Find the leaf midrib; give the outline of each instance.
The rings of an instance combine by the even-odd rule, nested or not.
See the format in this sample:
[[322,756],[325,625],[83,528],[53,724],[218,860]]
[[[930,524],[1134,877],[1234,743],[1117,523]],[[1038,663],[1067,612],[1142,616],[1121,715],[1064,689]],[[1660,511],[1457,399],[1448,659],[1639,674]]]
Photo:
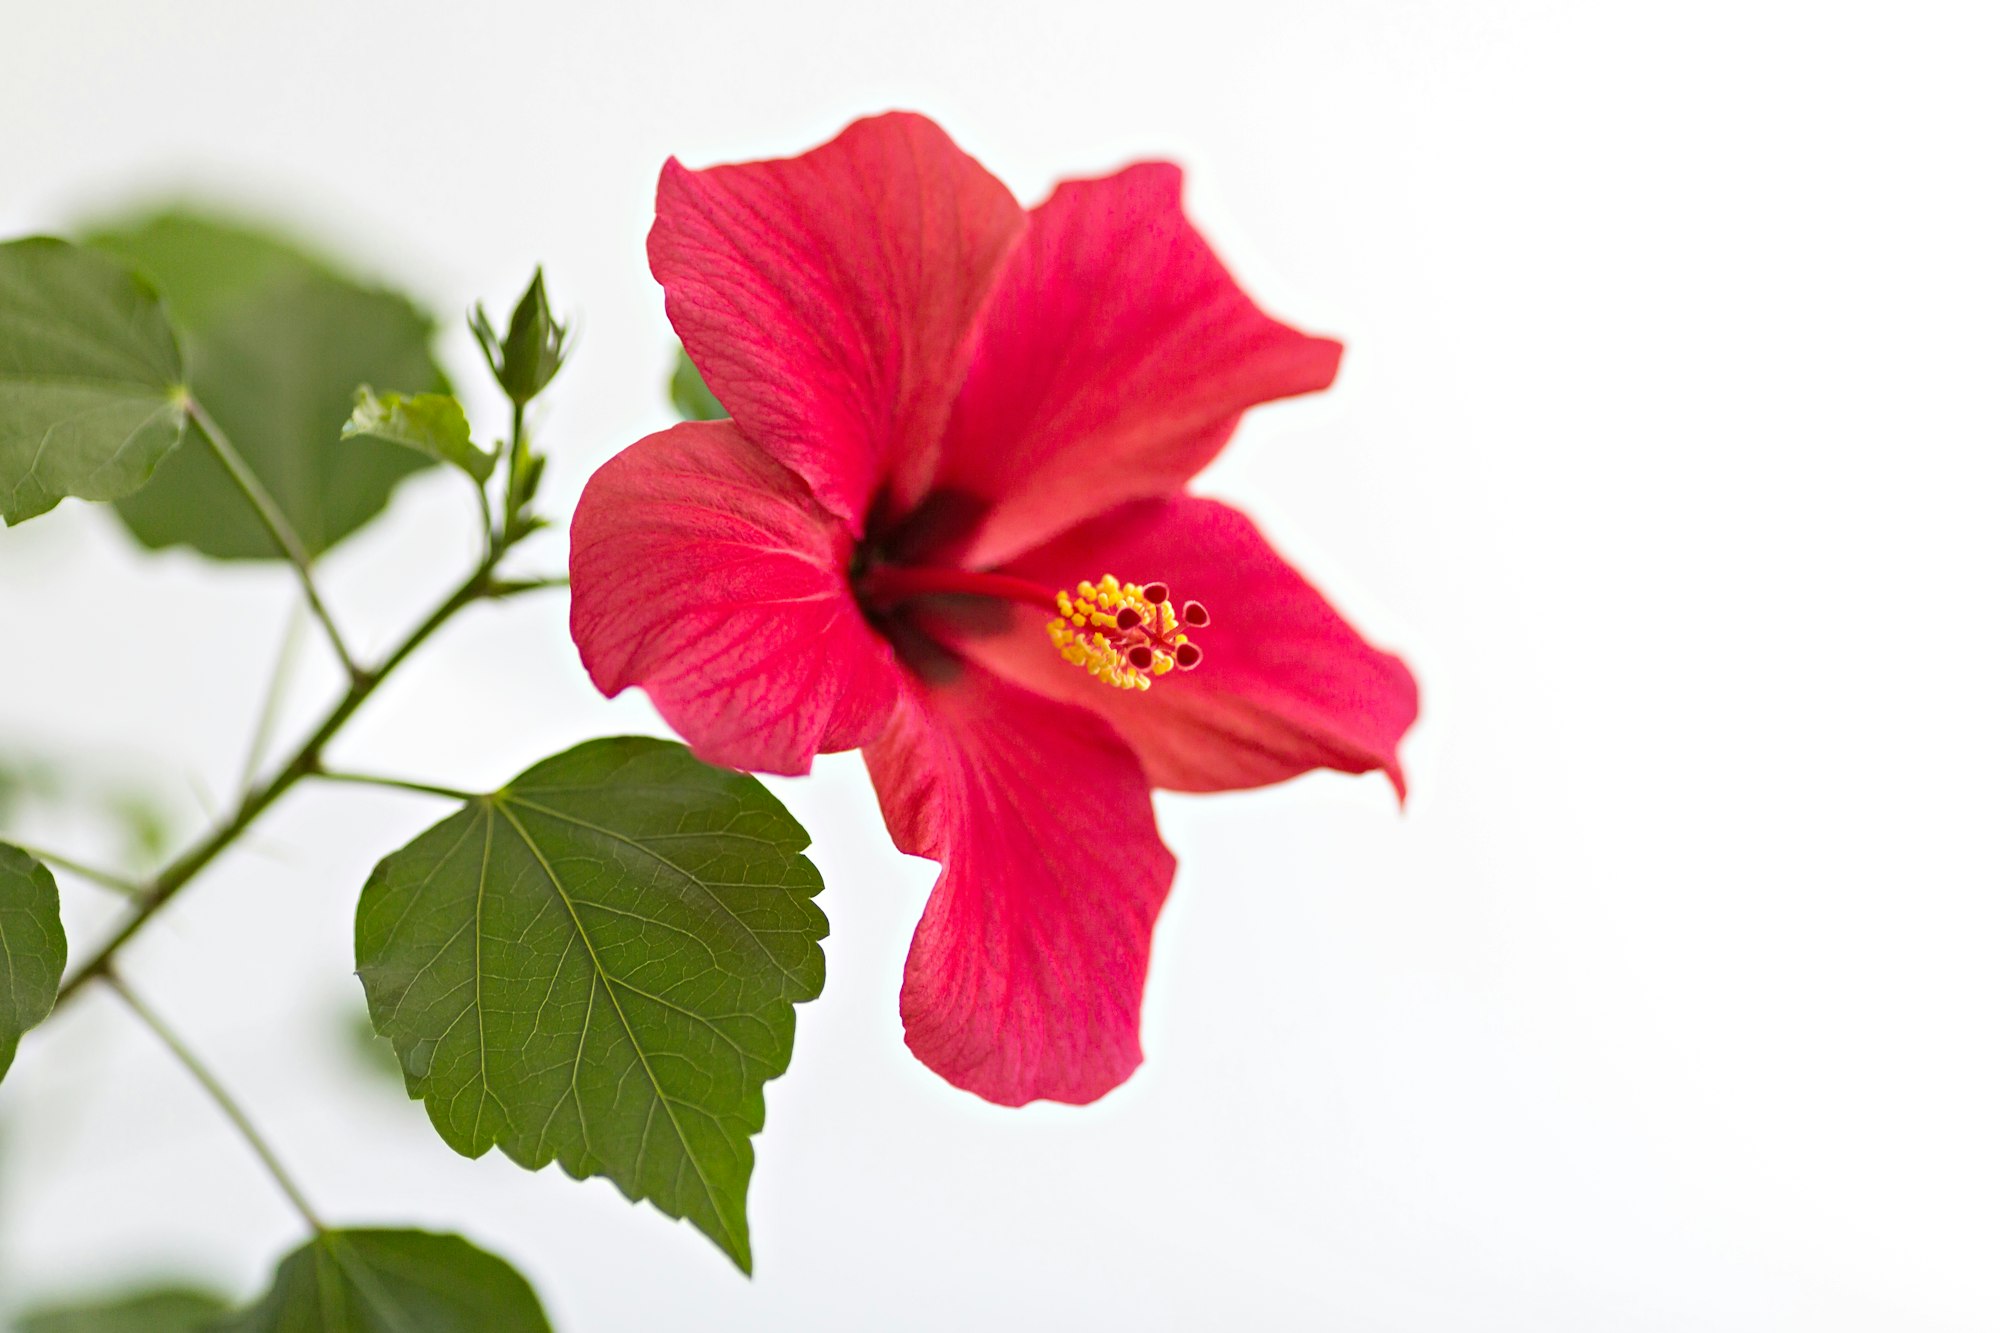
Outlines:
[[329,1236],[324,1243],[326,1251],[339,1272],[348,1279],[358,1296],[373,1306],[396,1333],[426,1333],[423,1329],[408,1321],[408,1313],[382,1286],[364,1258],[358,1255],[346,1256],[342,1254],[334,1237]]
[[[677,863],[633,838],[570,814],[513,795],[508,798],[522,807],[611,839],[657,861],[700,890],[718,910],[741,929],[780,973],[804,991],[811,992],[812,986],[794,973],[776,957],[754,928],[723,902],[711,887]],[[737,885],[732,887],[791,891],[791,885],[778,883],[766,885]],[[688,836],[727,836],[724,832]]]
[[[675,1101],[666,1094],[612,986],[613,979],[606,970],[557,874],[527,829],[501,799],[495,797],[490,806],[504,816],[546,874],[551,887],[561,901],[589,957],[594,977],[593,988],[601,986],[634,1054],[655,1093],[657,1104],[664,1107],[686,1159],[703,1189],[719,1226],[742,1252],[747,1253],[747,1239],[737,1234],[699,1157],[674,1111]],[[483,866],[479,890],[483,897],[486,877]],[[483,1043],[481,1081],[485,1079]],[[633,1185],[643,1188],[643,1183],[636,1178]]]

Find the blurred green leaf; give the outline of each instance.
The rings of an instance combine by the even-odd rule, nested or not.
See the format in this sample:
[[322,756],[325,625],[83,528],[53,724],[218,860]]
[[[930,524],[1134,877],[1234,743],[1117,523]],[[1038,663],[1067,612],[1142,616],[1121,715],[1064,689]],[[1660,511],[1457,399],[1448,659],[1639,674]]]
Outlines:
[[198,1333],[230,1309],[230,1302],[219,1296],[190,1286],[159,1287],[125,1296],[41,1309],[18,1318],[15,1333]]
[[392,1084],[400,1090],[404,1085],[401,1064],[392,1044],[377,1032],[365,1006],[360,1006],[341,1014],[343,1044],[355,1063],[370,1076]]
[[48,1016],[54,1004],[67,958],[66,938],[60,920],[58,895],[53,875],[38,860],[13,845],[0,842],[0,1079],[11,1065],[21,1035]]
[[30,238],[0,245],[0,523],[15,524],[45,512],[67,495],[93,500],[115,500],[139,489],[181,440],[187,423],[182,357],[173,328],[154,290],[117,260],[51,238]]
[[[267,233],[185,212],[169,211],[90,232],[88,243],[134,264],[157,285],[182,334],[193,392],[271,493],[310,554],[318,555],[381,511],[399,479],[429,464],[421,455],[381,440],[342,441],[356,384],[369,383],[397,392],[449,392],[443,373],[430,357],[431,322],[402,296],[364,287]],[[140,542],[158,548],[182,543],[219,558],[282,558],[253,510],[207,446],[191,442],[162,465],[150,485],[119,504],[120,514]]]
[[354,394],[354,408],[340,435],[343,439],[370,438],[390,441],[461,469],[482,484],[492,475],[497,456],[473,445],[467,420],[459,401],[449,394],[376,394],[369,386],[362,386]]
[[138,784],[122,764],[114,776],[68,760],[56,761],[43,756],[0,751],[0,838],[33,812],[61,812],[65,820],[86,823],[94,837],[102,840],[120,868],[142,873],[160,863],[177,835],[180,823],[165,796]]
[[691,1220],[748,1272],[751,1263],[745,1203],[754,1157],[749,1138],[764,1125],[763,1085],[790,1062],[797,1004],[818,996],[824,981],[819,873],[802,854],[809,838],[778,801],[751,777],[704,766],[681,745],[639,737],[592,741],[532,767],[499,792],[470,804],[379,864],[362,893],[357,918],[357,964],[378,1029],[396,1045],[412,1095],[422,1097],[438,1133],[457,1151],[476,1158],[495,1145],[529,1170],[557,1160],[573,1177],[606,1176],[629,1196]]
[[0,824],[4,824],[21,807],[32,801],[45,799],[58,791],[59,779],[55,769],[45,761],[24,756],[0,753]]
[[700,373],[682,348],[677,354],[677,360],[669,384],[669,395],[675,411],[686,421],[705,421],[726,418],[729,414],[709,389]]
[[121,859],[125,864],[136,867],[151,867],[161,862],[169,851],[177,830],[173,813],[156,793],[137,790],[128,790],[105,794],[105,815],[120,836],[123,847]]
[[288,1256],[279,1266],[270,1292],[250,1310],[207,1326],[212,1333],[550,1333],[549,1322],[532,1288],[509,1264],[456,1236],[408,1230],[337,1230],[326,1232]]
[[546,294],[542,271],[539,267],[513,310],[505,339],[498,338],[482,306],[476,306],[470,323],[496,379],[514,404],[524,406],[546,388],[565,360],[568,329],[554,319]]

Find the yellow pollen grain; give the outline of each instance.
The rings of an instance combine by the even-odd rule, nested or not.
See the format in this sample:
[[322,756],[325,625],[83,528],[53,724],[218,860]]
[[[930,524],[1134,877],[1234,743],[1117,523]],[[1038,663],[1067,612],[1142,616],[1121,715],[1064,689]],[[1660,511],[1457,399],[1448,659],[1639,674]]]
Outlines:
[[[1081,667],[1095,679],[1116,689],[1150,690],[1154,678],[1168,675],[1177,668],[1174,650],[1190,642],[1171,603],[1154,604],[1146,600],[1143,586],[1106,574],[1095,583],[1079,581],[1075,594],[1059,590],[1055,598],[1058,617],[1046,623],[1051,643],[1065,662]],[[1141,645],[1152,650],[1147,667],[1135,667],[1130,660],[1130,650]],[[1139,624],[1130,631],[1118,629],[1118,615],[1127,609],[1138,614]]]

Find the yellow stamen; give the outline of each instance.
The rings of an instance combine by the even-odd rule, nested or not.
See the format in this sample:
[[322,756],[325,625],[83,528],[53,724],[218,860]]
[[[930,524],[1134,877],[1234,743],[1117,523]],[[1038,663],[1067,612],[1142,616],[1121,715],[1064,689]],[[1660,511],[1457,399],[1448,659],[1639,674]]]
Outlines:
[[1197,603],[1187,603],[1177,614],[1164,584],[1123,583],[1107,573],[1097,583],[1079,582],[1074,594],[1062,590],[1055,595],[1059,616],[1046,623],[1051,642],[1065,661],[1085,669],[1092,677],[1113,688],[1147,690],[1154,679],[1178,669],[1192,669],[1201,659],[1200,649],[1191,644],[1184,629],[1209,623],[1206,610]]

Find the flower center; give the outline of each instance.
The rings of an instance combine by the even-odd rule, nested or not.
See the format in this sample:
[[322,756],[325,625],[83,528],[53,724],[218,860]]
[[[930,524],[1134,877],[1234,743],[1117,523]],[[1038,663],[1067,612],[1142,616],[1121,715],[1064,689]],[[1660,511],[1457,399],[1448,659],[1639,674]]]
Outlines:
[[1055,602],[1059,617],[1048,622],[1047,633],[1060,655],[1106,685],[1122,689],[1149,690],[1153,678],[1196,667],[1203,657],[1200,648],[1190,642],[1185,630],[1209,625],[1209,615],[1200,601],[1185,601],[1177,614],[1165,583],[1124,584],[1108,573],[1095,584],[1080,582],[1074,595],[1066,591],[1056,593]]
[[1028,580],[994,573],[883,564],[858,575],[856,588],[864,603],[882,611],[913,598],[941,596],[978,597],[1016,602],[1056,614],[1045,626],[1051,642],[1063,659],[1086,670],[1092,677],[1113,688],[1147,690],[1156,678],[1177,670],[1192,670],[1202,661],[1202,650],[1189,640],[1187,631],[1211,624],[1207,610],[1199,601],[1185,600],[1176,611],[1165,583],[1123,583],[1108,573],[1094,583],[1080,581],[1074,592],[1049,590]]

